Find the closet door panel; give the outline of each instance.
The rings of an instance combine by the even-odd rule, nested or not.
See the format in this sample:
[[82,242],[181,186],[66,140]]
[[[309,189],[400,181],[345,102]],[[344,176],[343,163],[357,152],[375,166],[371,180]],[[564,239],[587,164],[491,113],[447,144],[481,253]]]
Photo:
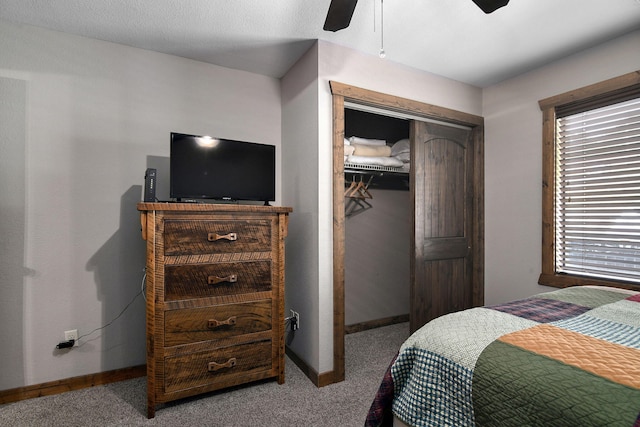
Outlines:
[[450,312],[464,309],[472,306],[472,272],[473,264],[471,254],[472,245],[473,171],[473,153],[469,130],[422,122],[412,122],[412,157],[414,173],[412,177],[412,201],[414,205],[414,233],[412,241],[411,316],[411,331],[415,330],[431,319]]

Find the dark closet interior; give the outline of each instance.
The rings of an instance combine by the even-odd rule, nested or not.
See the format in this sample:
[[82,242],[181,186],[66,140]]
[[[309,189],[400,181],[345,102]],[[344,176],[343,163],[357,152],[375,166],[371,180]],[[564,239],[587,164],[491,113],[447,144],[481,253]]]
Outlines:
[[[387,145],[392,145],[396,142],[403,139],[409,138],[409,120],[353,109],[345,108],[345,137],[348,138],[354,136],[371,139],[382,139],[387,141]],[[378,189],[401,190],[409,190],[409,175],[405,173],[379,173],[371,181],[371,188]]]
[[345,137],[358,136],[374,139],[385,139],[389,145],[397,141],[409,137],[409,120],[405,119],[382,115],[370,112],[345,108]]

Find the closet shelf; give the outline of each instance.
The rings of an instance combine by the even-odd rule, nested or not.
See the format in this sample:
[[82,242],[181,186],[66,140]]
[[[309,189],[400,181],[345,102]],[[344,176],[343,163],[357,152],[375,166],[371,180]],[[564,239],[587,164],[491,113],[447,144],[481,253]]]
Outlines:
[[344,165],[344,169],[345,173],[367,173],[374,174],[377,172],[383,172],[400,174],[404,175],[408,175],[410,173],[408,171],[400,168],[384,166],[376,165],[357,164],[345,162]]

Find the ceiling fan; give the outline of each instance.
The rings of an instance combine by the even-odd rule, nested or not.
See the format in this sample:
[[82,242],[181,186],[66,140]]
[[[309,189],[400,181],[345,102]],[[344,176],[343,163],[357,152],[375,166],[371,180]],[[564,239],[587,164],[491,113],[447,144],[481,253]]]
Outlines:
[[[354,12],[356,6],[357,0],[331,0],[331,1],[323,29],[327,31],[331,31],[335,32],[348,27]],[[507,5],[510,0],[471,0],[487,14],[491,13],[500,8]]]

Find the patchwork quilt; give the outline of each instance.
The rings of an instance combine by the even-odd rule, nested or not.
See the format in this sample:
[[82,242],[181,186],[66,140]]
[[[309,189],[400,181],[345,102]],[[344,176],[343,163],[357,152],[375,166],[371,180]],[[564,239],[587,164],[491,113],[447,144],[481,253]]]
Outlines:
[[410,426],[613,426],[640,427],[640,293],[625,293],[601,287],[573,287],[536,295],[526,299],[498,305],[474,308],[436,318],[414,333],[403,345],[386,373],[367,418],[366,426],[391,425],[392,414]]

